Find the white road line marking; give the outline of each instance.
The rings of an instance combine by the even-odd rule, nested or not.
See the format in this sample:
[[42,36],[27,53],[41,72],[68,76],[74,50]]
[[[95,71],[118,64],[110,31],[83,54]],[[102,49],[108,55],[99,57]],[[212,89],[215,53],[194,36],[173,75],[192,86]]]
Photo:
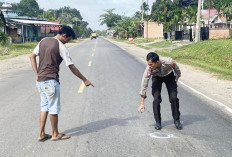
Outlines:
[[193,91],[194,92],[206,98],[207,99],[216,103],[220,106],[224,108],[231,113],[232,113],[232,109],[224,104],[211,98],[204,94],[191,87],[180,81],[177,82],[179,82],[186,87],[187,87]]

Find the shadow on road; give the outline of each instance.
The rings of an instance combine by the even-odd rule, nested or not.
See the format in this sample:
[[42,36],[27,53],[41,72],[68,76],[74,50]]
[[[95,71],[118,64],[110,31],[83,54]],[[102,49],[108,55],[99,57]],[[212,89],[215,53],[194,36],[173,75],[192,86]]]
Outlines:
[[64,133],[66,133],[72,136],[79,136],[85,134],[91,133],[92,132],[96,132],[103,129],[113,126],[117,125],[120,126],[125,126],[129,123],[127,122],[133,120],[138,119],[138,117],[130,117],[125,119],[113,118],[92,122],[85,125],[81,126],[71,129],[64,131]]
[[[206,117],[198,115],[181,115],[180,118],[181,123],[182,121],[183,126],[191,125],[192,124],[199,121],[203,121],[207,118]],[[172,120],[164,121],[162,122],[162,126],[174,125],[174,123],[173,118]],[[149,126],[151,126],[155,125],[153,124],[151,125]]]
[[[196,122],[201,121],[203,121],[207,118],[206,117],[198,115],[181,115],[180,117],[180,121],[182,122],[184,126],[190,125]],[[165,121],[161,124],[168,125],[173,125],[174,121],[172,120],[168,120],[170,121]]]

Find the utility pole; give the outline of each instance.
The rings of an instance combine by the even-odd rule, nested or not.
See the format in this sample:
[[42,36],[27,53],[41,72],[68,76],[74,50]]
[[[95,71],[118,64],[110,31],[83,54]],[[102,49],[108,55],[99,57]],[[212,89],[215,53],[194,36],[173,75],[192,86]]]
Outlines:
[[210,21],[209,23],[210,19],[210,14],[211,4],[211,0],[209,0],[209,6],[208,11],[209,11],[208,24],[209,29],[210,27]]
[[43,9],[43,19],[44,17],[44,7]]
[[144,39],[144,7],[143,6],[144,0],[142,0],[141,11],[142,15],[141,20],[141,35]]
[[[148,41],[148,7],[147,9],[147,43]],[[148,6],[148,0],[147,1],[147,8]]]
[[145,2],[142,0],[142,7],[141,5],[142,13],[142,17],[141,22],[143,23],[144,10],[143,3]]
[[198,8],[197,17],[196,30],[195,38],[195,42],[198,42],[200,39],[199,35],[200,33],[200,22],[201,8],[201,0],[198,0]]

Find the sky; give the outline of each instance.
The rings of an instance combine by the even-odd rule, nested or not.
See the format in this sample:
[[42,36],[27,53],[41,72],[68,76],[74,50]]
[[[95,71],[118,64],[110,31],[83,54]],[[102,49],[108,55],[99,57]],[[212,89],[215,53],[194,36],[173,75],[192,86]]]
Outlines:
[[[116,9],[112,12],[121,15],[130,16],[130,17],[134,15],[136,11],[140,11],[140,7],[142,3],[142,0],[37,0],[37,4],[38,3],[40,8],[45,10],[52,9],[58,9],[65,6],[69,6],[71,8],[76,8],[81,14],[83,18],[83,21],[87,21],[89,23],[88,27],[89,27],[93,30],[105,30],[107,29],[106,25],[100,26],[99,16],[104,13],[105,13],[104,10],[109,9],[115,8]],[[21,1],[19,0],[6,0],[9,3],[18,3]],[[155,0],[149,0],[148,1],[150,8]],[[5,0],[0,0],[0,2],[4,2]],[[147,0],[144,0],[144,2],[147,2]]]

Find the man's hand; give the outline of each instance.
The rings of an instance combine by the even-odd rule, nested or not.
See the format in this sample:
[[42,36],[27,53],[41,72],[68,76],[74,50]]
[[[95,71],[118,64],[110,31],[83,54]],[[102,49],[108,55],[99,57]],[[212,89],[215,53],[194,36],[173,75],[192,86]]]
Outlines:
[[94,87],[94,86],[87,78],[84,82],[85,86],[89,86],[90,85]]
[[178,82],[178,78],[175,79],[176,83]]
[[138,108],[138,112],[141,113],[139,112],[144,112],[145,111],[145,107],[143,103],[142,102]]
[[172,62],[171,65],[172,68],[176,67],[175,66],[175,62]]
[[36,81],[38,81],[38,74],[36,74]]

